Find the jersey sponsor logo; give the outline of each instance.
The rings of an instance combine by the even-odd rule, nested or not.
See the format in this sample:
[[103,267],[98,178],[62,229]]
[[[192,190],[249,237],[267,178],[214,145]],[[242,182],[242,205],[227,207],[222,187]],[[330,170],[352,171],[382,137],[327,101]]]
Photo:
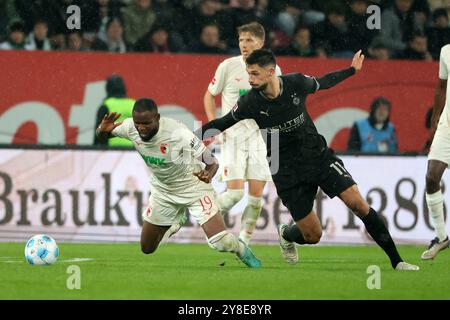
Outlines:
[[295,130],[299,127],[303,125],[305,123],[305,119],[304,112],[297,117],[288,121],[283,123],[283,124],[272,127],[267,129],[269,133],[271,133],[278,130],[281,132],[291,132]]
[[168,144],[166,143],[161,143],[160,146],[160,150],[162,154],[167,154],[168,148]]
[[240,89],[239,92],[239,96],[241,96],[249,92],[251,90],[249,89]]
[[233,106],[232,111],[233,113],[237,111],[238,107],[238,106],[237,102],[234,107]]
[[167,159],[161,158],[160,158],[149,156],[141,155],[147,165],[153,165],[162,166],[166,164],[165,161]]

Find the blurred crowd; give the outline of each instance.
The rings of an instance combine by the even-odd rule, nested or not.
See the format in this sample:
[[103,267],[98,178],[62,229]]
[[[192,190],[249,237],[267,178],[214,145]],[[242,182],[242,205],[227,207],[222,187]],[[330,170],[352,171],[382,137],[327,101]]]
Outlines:
[[[0,0],[0,50],[50,50],[132,52],[230,54],[239,54],[236,27],[256,20],[266,28],[268,36],[266,45],[279,55],[307,57],[320,57],[347,58],[360,48],[370,58],[384,60],[389,59],[438,60],[440,48],[450,42],[450,31],[449,22],[450,0],[271,0],[33,0]],[[67,8],[72,4],[81,8],[81,30],[70,30],[67,26]],[[371,29],[367,27],[367,21],[373,13],[367,13],[367,6],[377,4],[381,10],[381,29]]]

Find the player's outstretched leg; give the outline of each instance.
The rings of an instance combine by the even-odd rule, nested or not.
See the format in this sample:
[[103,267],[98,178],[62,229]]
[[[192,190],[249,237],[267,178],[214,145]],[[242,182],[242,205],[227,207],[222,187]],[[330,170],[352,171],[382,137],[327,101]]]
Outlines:
[[187,221],[187,217],[183,214],[179,221],[173,224],[165,233],[159,245],[161,245],[167,243],[170,237],[171,237],[181,229],[182,225],[184,225],[186,222]]
[[220,252],[234,252],[242,262],[251,268],[257,268],[261,267],[261,261],[257,258],[249,247],[235,236],[226,230],[221,214],[216,214],[201,226],[202,227],[208,239],[209,246]]
[[217,196],[217,203],[220,210],[223,215],[227,213],[231,208],[241,200],[244,194],[244,189],[233,189],[227,188],[227,190]]
[[278,229],[280,244],[280,248],[283,256],[288,263],[293,264],[298,263],[298,254],[296,246],[295,248],[295,243],[302,245],[307,244],[315,244],[319,242],[322,235],[322,228],[319,220],[315,212],[312,211],[303,218],[297,221],[296,224],[289,226],[282,224],[278,225]]
[[370,207],[368,203],[363,199],[356,186],[357,185],[353,185],[339,195],[339,196],[349,209],[351,209],[363,222],[368,232],[376,243],[383,249],[390,259],[392,267],[397,270],[419,270],[419,267],[405,262],[403,260],[400,256],[388,230],[384,222],[374,209]]
[[147,221],[144,221],[143,226],[141,232],[141,238],[140,242],[141,246],[141,249],[144,254],[150,254],[156,251],[162,238],[170,226],[159,226],[152,224]]
[[449,247],[450,242],[445,227],[444,212],[443,197],[440,185],[443,173],[448,166],[447,163],[436,160],[429,160],[426,177],[426,200],[432,223],[435,229],[436,237],[431,242],[427,250],[422,253],[421,257],[423,260],[434,259],[439,252]]
[[239,237],[243,242],[249,245],[251,239],[256,226],[257,221],[260,215],[262,207],[262,195],[266,181],[253,180],[248,180],[249,189],[249,193],[246,207],[241,218],[241,227]]

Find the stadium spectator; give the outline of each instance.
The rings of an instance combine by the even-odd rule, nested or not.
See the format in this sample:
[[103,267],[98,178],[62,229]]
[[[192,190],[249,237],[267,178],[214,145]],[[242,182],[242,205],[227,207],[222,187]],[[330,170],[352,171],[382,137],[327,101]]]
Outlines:
[[448,0],[427,0],[430,6],[430,9],[433,11],[439,8],[442,8],[446,10],[448,15],[450,15],[450,1]]
[[172,51],[170,46],[169,39],[169,33],[168,29],[164,26],[159,24],[155,24],[151,30],[145,35],[137,41],[134,47],[134,51],[139,52],[165,53],[168,53]]
[[435,60],[439,59],[440,51],[442,47],[450,42],[450,31],[448,15],[447,11],[443,8],[438,8],[433,13],[433,23],[431,27],[427,29],[426,33],[428,38],[428,47],[431,54]]
[[133,45],[143,36],[151,29],[156,20],[156,16],[151,6],[151,0],[136,0],[127,7],[122,9],[122,12],[124,24],[124,28],[125,40],[132,45]]
[[[117,121],[119,122],[132,117],[132,111],[135,101],[135,100],[127,97],[126,86],[123,78],[119,75],[110,75],[107,79],[105,88],[107,95],[97,112],[96,127],[98,127],[106,114],[113,112],[115,112],[122,115]],[[128,140],[116,137],[104,142],[101,142],[95,134],[94,136],[94,144],[99,145],[101,144],[116,147],[133,147],[133,143]]]
[[313,45],[320,54],[320,55],[324,55],[339,58],[344,58],[353,57],[354,52],[352,50],[349,46],[350,42],[349,37],[348,30],[345,18],[345,9],[340,5],[336,3],[331,3],[327,10],[326,20],[319,23],[311,27],[312,35],[312,41]]
[[275,22],[278,27],[286,34],[292,37],[295,31],[298,24],[302,23],[300,24],[307,26],[311,26],[326,19],[323,12],[313,9],[315,3],[311,0],[302,1],[292,0],[278,2],[278,8],[274,9],[279,11],[275,18]]
[[67,45],[68,46],[63,49],[70,51],[88,51],[88,50],[83,44],[83,40],[81,31],[73,30],[67,36]]
[[429,20],[430,18],[431,12],[430,7],[427,1],[428,0],[414,0],[413,2],[412,9],[413,13],[414,11],[414,17],[416,25],[416,28],[424,32],[428,26],[430,22]]
[[227,54],[225,43],[220,41],[219,30],[218,26],[214,24],[210,24],[203,27],[198,44],[194,47],[193,52],[199,53],[214,54]]
[[52,50],[52,48],[48,36],[48,23],[44,20],[36,20],[33,30],[26,39],[26,50],[39,50],[48,51]]
[[352,36],[349,37],[350,42],[349,46],[351,50],[355,52],[361,49],[365,55],[368,51],[368,48],[372,40],[375,36],[379,30],[373,29],[369,29],[367,26],[367,21],[369,17],[366,11],[369,3],[368,0],[350,0],[350,7],[351,11],[348,20],[348,34]]
[[416,31],[413,35],[411,39],[408,44],[408,46],[400,56],[400,58],[404,59],[415,60],[421,60],[432,61],[433,59],[428,49],[427,39],[424,33],[420,31]]
[[94,34],[101,33],[106,33],[107,24],[111,19],[115,17],[119,17],[121,13],[121,8],[125,6],[122,1],[116,0],[93,0],[89,1],[84,1],[81,5],[81,22],[82,28],[84,33]]
[[25,50],[25,26],[23,22],[18,20],[11,22],[8,28],[9,32],[8,33],[8,39],[4,42],[0,43],[0,50]]
[[279,51],[279,54],[284,55],[303,57],[312,57],[316,56],[315,50],[311,44],[311,33],[308,27],[304,26],[299,26],[294,33],[294,36],[292,40],[291,45],[287,48]]
[[128,51],[128,47],[123,37],[123,31],[124,33],[123,26],[121,20],[117,17],[112,17],[108,22],[106,28],[106,35],[103,41],[100,37],[97,37],[91,48],[93,50],[106,51],[113,52],[124,53]]
[[386,46],[381,38],[374,38],[368,50],[369,58],[377,60],[386,60],[390,59],[391,54],[389,48]]
[[257,8],[256,4],[256,0],[237,0],[238,6],[230,9],[229,12],[231,19],[231,23],[228,28],[224,30],[225,34],[223,36],[227,41],[228,47],[233,48],[238,48],[238,41],[235,35],[236,30],[239,26],[253,22],[258,22],[264,26],[266,30],[266,33],[272,30],[272,20],[270,16],[267,11],[262,11]]
[[14,2],[16,1],[14,0],[0,0],[0,42],[1,42],[5,41],[8,35],[7,33],[8,27],[11,21],[15,20],[19,20],[20,18],[16,11]]
[[383,97],[377,97],[372,103],[369,117],[355,122],[351,130],[348,142],[348,151],[371,153],[396,153],[398,149],[398,144],[394,126],[390,121],[391,105],[390,101]]
[[413,0],[395,0],[394,5],[391,7],[383,11],[381,17],[381,24],[380,35],[384,42],[391,51],[394,57],[400,56],[407,47],[407,42],[410,38],[413,32],[418,28],[412,8]]
[[228,11],[222,10],[222,4],[217,0],[201,0],[199,4],[191,10],[190,18],[186,19],[183,25],[185,41],[191,46],[195,46],[205,25],[213,24],[217,24],[221,35],[225,36],[230,33],[228,30],[232,22]]

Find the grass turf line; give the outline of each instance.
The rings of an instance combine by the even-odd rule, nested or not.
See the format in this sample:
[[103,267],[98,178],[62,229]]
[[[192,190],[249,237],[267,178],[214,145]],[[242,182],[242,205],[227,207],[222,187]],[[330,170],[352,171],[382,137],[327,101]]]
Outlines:
[[[434,261],[420,261],[420,255],[425,247],[401,246],[399,250],[405,260],[420,266],[421,270],[417,272],[397,272],[392,269],[385,254],[376,246],[309,246],[299,247],[300,263],[293,266],[288,264],[282,259],[278,246],[253,245],[253,249],[264,265],[261,269],[249,269],[235,259],[234,254],[214,252],[205,244],[170,244],[162,246],[152,255],[142,255],[138,244],[80,244],[60,243],[60,261],[51,266],[33,266],[28,264],[23,256],[24,244],[12,243],[0,243],[0,299],[296,299],[450,299],[450,250],[444,251]],[[70,265],[78,265],[81,270],[81,290],[67,290],[66,283],[69,276],[66,269]],[[381,290],[369,290],[366,283],[369,275],[366,268],[371,265],[378,265],[381,270]],[[96,260],[83,262],[63,262],[75,258],[92,258]]]

